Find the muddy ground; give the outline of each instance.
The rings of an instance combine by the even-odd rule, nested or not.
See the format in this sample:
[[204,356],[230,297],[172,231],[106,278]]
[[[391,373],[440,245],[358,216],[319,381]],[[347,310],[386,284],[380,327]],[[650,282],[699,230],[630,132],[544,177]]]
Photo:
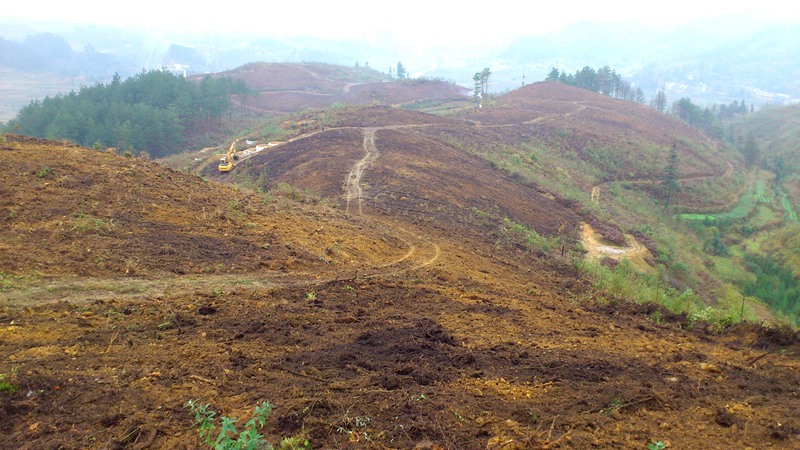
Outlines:
[[[93,151],[45,141],[10,140],[0,152],[4,166],[17,176],[3,178],[2,275],[0,317],[0,372],[11,387],[0,392],[0,447],[26,449],[203,448],[186,402],[193,399],[243,423],[263,400],[276,405],[262,432],[273,445],[286,436],[302,436],[314,448],[644,448],[659,441],[670,448],[795,448],[800,435],[800,348],[795,334],[745,324],[721,331],[650,305],[636,305],[627,299],[603,300],[574,268],[578,254],[556,248],[532,248],[504,231],[502,218],[526,222],[542,235],[568,237],[581,226],[577,212],[468,156],[443,147],[411,127],[377,129],[369,120],[367,128],[351,124],[316,135],[305,148],[296,140],[292,152],[261,155],[250,163],[287,168],[273,178],[301,185],[306,173],[319,177],[334,205],[243,193],[141,161],[109,156],[99,164],[81,164]],[[353,202],[363,203],[359,212],[346,206],[349,173],[371,152],[377,152],[363,168]],[[306,158],[330,134],[329,158]],[[106,255],[104,264],[68,250],[88,248]],[[139,258],[136,277],[125,273],[128,251]],[[92,192],[91,202],[64,201],[72,192]],[[181,256],[171,260],[158,254],[165,241]],[[132,169],[140,175],[139,182],[113,182]],[[203,206],[217,205],[224,200],[222,212],[203,214]],[[142,232],[130,248],[125,244],[134,226]],[[177,222],[169,234],[146,230]],[[117,288],[98,288],[87,280],[103,280]],[[228,237],[198,252],[216,234]],[[90,189],[107,176],[103,188]],[[88,189],[73,185],[87,179]],[[135,292],[124,291],[125,279]]]

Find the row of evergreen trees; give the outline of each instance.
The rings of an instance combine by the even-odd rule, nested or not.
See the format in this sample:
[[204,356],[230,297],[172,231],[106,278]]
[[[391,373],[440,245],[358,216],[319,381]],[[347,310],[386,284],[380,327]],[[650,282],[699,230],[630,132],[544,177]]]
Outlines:
[[109,84],[99,84],[89,87],[82,87],[80,91],[32,102],[21,110],[6,126],[6,131],[50,139],[66,139],[84,146],[114,147],[123,150],[146,152],[152,157],[157,158],[181,151],[190,136],[218,127],[223,115],[231,109],[230,94],[246,94],[248,88],[240,81],[233,81],[229,78],[207,76],[198,83],[175,75],[165,70],[141,71],[141,73],[124,81],[117,74]]
[[[692,103],[690,99],[684,98],[674,101],[670,110],[664,90],[660,89],[650,103],[651,107],[663,113],[670,113],[679,117],[691,125],[704,130],[712,137],[722,138],[722,131],[721,120],[729,119],[737,115],[743,115],[753,111],[752,105],[748,108],[744,100],[740,102],[734,101],[729,104],[715,104],[707,108],[702,108]],[[645,103],[645,97],[643,91],[639,88],[634,88],[609,66],[605,66],[595,70],[588,65],[572,74],[553,68],[547,76],[545,81],[555,81],[585,89],[614,98]]]
[[557,68],[553,68],[546,78],[545,81],[557,81],[569,85],[585,89],[608,96],[613,98],[644,103],[645,99],[643,91],[639,88],[634,88],[618,74],[607,65],[596,70],[588,66],[586,66],[573,74],[569,74],[561,71]]

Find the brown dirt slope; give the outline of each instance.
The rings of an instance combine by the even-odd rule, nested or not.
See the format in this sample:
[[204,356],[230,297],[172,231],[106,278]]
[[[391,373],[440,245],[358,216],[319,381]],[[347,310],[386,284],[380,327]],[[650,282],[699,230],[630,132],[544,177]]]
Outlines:
[[[4,225],[0,231],[0,272],[13,275],[154,276],[185,274],[244,273],[262,270],[281,270],[319,267],[320,258],[332,244],[348,249],[346,224],[333,222],[297,208],[276,212],[280,205],[265,205],[260,198],[146,161],[43,140],[9,136],[6,143],[0,145],[0,156],[7,171],[0,183],[0,220]],[[382,243],[369,251],[390,255],[398,250]],[[354,257],[362,263],[370,256],[356,252]],[[304,236],[300,239],[285,240],[285,235]],[[314,231],[324,226],[323,222],[332,222],[325,231]],[[349,260],[343,257],[339,264],[347,264]]]
[[459,126],[458,122],[426,114],[383,107],[348,109],[337,117],[337,126],[271,149],[248,160],[246,169],[258,174],[268,167],[271,185],[287,183],[300,188],[315,190],[328,197],[341,197],[343,180],[332,177],[332,173],[345,173],[353,162],[364,155],[364,130],[373,130],[379,157],[370,166],[363,181],[368,204],[391,216],[399,215],[414,223],[427,214],[431,226],[449,228],[459,226],[474,229],[475,216],[487,214],[509,218],[527,225],[544,235],[566,234],[577,229],[577,215],[555,201],[542,195],[534,189],[521,184],[502,172],[492,168],[478,157],[440,141],[426,137],[418,132],[429,128]]
[[[21,243],[29,229],[46,228],[54,216],[75,214],[62,203],[76,203],[81,194],[100,196],[91,189],[116,171],[136,170],[139,178],[94,189],[116,193],[97,208],[85,207],[84,213],[105,220],[104,209],[150,217],[148,210],[122,195],[131,190],[151,206],[159,200],[171,212],[158,217],[184,217],[187,260],[211,263],[193,250],[208,235],[223,229],[250,243],[249,234],[270,226],[275,235],[267,251],[285,246],[317,256],[272,284],[207,285],[203,274],[179,276],[189,287],[131,301],[125,294],[48,303],[31,298],[25,307],[5,300],[28,279],[4,275],[0,280],[0,373],[8,387],[0,391],[0,448],[193,449],[204,447],[184,403],[192,398],[244,423],[256,405],[267,399],[276,405],[262,433],[274,444],[283,436],[303,436],[315,448],[435,449],[642,448],[659,440],[673,448],[796,448],[800,425],[797,415],[800,359],[797,335],[743,325],[722,333],[650,305],[637,306],[622,299],[609,303],[575,272],[573,260],[556,250],[531,249],[497,227],[503,216],[522,217],[543,234],[558,233],[562,222],[573,223],[575,212],[512,182],[484,163],[422,132],[444,123],[419,124],[420,117],[366,109],[339,129],[325,130],[252,158],[251,168],[271,158],[273,177],[301,184],[307,176],[335,197],[343,207],[352,193],[363,209],[305,205],[273,198],[241,220],[201,215],[203,204],[239,194],[144,162],[98,154],[89,169],[84,163],[96,154],[51,143],[11,141],[0,150],[3,164],[20,174],[2,185],[6,225],[2,231],[4,274],[6,255],[27,250]],[[149,234],[146,266],[162,267],[161,234]],[[59,241],[45,233],[24,242],[36,253]],[[60,245],[81,248],[99,244],[91,235],[75,234]],[[62,257],[63,271],[78,276],[81,265]],[[276,279],[273,270],[253,270],[255,278]],[[317,235],[336,237],[343,242],[313,242]],[[375,115],[409,120],[374,121]]]
[[223,74],[235,79],[241,79],[254,92],[252,96],[241,98],[235,97],[233,102],[254,113],[286,113],[297,112],[307,108],[325,108],[337,103],[352,105],[380,104],[393,105],[420,100],[465,98],[465,89],[452,83],[435,80],[388,80],[381,73],[365,68],[350,68],[339,66],[309,63],[297,64],[265,63],[252,63]]

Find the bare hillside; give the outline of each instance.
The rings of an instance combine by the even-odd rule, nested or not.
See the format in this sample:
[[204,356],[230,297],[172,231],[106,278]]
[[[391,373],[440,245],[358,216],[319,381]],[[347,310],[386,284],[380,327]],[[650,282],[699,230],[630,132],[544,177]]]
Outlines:
[[[194,449],[203,447],[194,418],[184,405],[192,399],[244,424],[256,406],[266,400],[276,405],[262,432],[276,446],[282,437],[294,436],[316,448],[526,449],[531,448],[645,448],[650,444],[674,448],[794,448],[800,435],[797,390],[800,377],[797,335],[743,324],[720,332],[651,304],[640,305],[596,291],[574,267],[583,255],[568,244],[581,224],[575,206],[522,183],[456,144],[452,138],[499,131],[475,117],[472,122],[373,108],[348,111],[336,125],[309,132],[239,163],[232,172],[269,170],[265,195],[239,191],[148,162],[50,142],[11,137],[0,146],[0,161],[10,175],[0,181],[2,208],[0,239],[0,382],[0,446],[10,448],[138,448]],[[134,260],[137,278],[126,272]]]
[[466,90],[452,83],[434,80],[389,80],[382,74],[367,68],[352,68],[314,63],[300,64],[254,63],[223,73],[233,79],[241,79],[253,91],[252,95],[234,98],[234,102],[242,108],[256,114],[297,112],[309,108],[323,109],[338,103],[350,105],[366,105],[370,104],[393,105],[409,102],[437,99],[464,99]]

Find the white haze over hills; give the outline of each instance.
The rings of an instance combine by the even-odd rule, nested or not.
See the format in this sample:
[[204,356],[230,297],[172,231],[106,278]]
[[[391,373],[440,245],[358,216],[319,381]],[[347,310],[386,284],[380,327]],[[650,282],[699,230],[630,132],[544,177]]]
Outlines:
[[384,73],[401,61],[412,76],[439,77],[470,86],[473,74],[487,66],[492,70],[491,91],[501,92],[543,79],[553,66],[571,74],[585,66],[596,68],[607,65],[643,89],[648,100],[662,87],[671,101],[686,96],[698,104],[746,99],[750,104],[788,103],[800,100],[800,4],[777,1],[729,1],[724,4],[682,1],[646,5],[632,1],[604,2],[528,2],[522,6],[503,0],[475,7],[464,3],[407,1],[379,4],[364,1],[263,3],[259,5],[233,0],[212,8],[193,8],[182,3],[145,1],[111,6],[106,2],[80,0],[71,2],[15,2],[4,6],[0,21],[0,73],[6,86],[11,78],[33,72],[56,72],[81,85],[108,81],[115,72],[125,77],[167,64],[179,64],[191,73],[217,72],[255,61],[285,62],[310,61],[350,65],[367,65]]

